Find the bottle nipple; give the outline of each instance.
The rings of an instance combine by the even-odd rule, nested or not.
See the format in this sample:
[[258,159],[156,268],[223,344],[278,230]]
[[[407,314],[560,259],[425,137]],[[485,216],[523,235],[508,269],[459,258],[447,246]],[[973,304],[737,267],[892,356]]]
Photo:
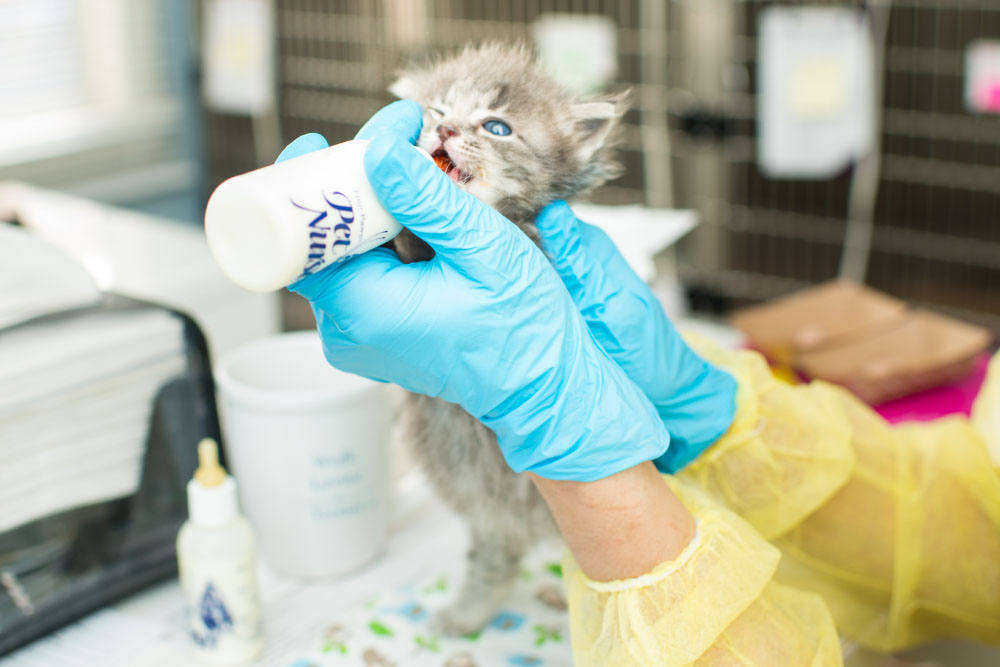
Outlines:
[[226,477],[226,470],[219,464],[218,455],[218,444],[211,438],[203,438],[198,445],[198,451],[199,465],[194,474],[194,479],[204,487],[214,487],[222,484]]

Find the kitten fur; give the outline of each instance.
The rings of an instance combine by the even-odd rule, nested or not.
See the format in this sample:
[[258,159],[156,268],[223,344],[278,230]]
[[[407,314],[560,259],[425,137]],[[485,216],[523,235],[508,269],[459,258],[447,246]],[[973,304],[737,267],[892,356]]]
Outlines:
[[[621,169],[610,154],[619,120],[625,109],[625,96],[577,99],[547,76],[523,45],[488,44],[468,48],[451,57],[404,71],[390,87],[392,94],[417,101],[424,109],[423,127],[417,145],[435,155],[447,155],[454,165],[449,174],[461,188],[504,214],[537,244],[536,215],[548,202],[580,195],[620,174]],[[541,539],[559,535],[545,503],[527,476],[514,474],[505,463],[493,433],[458,406],[433,397],[409,393],[403,403],[396,435],[408,442],[440,497],[469,523],[470,539],[466,579],[454,603],[434,618],[435,631],[459,636],[481,629],[504,602],[519,571],[520,560],[527,549]],[[406,230],[393,243],[403,261],[427,260],[434,251]],[[508,136],[495,136],[483,126],[490,120],[499,120],[512,130]]]

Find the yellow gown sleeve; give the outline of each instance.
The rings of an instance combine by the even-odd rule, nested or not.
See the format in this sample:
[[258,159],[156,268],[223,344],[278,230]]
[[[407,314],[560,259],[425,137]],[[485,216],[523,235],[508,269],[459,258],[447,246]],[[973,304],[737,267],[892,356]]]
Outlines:
[[731,512],[716,505],[696,489],[674,479],[664,477],[695,517],[698,534],[678,557],[635,579],[606,582],[590,581],[567,553],[564,566],[574,659],[578,667],[636,666],[785,665],[792,667],[823,667],[841,665],[839,642],[830,615],[819,597],[779,585],[771,580],[779,559],[778,551],[761,538],[753,528]]
[[815,388],[839,399],[846,412],[858,461],[849,481],[827,503],[775,542],[784,555],[777,574],[779,581],[822,595],[842,633],[870,648],[887,653],[940,637],[960,636],[1000,644],[1000,479],[993,470],[980,434],[966,418],[957,416],[930,422],[890,426],[865,404],[839,387],[817,384]]
[[678,477],[691,482],[746,520],[766,539],[773,539],[788,531],[825,502],[847,481],[855,462],[845,418],[838,404],[806,386],[791,386],[774,378],[764,358],[755,352],[726,350],[702,339],[689,336],[686,341],[704,358],[733,375],[738,383],[736,417],[727,432],[697,459],[678,473]]
[[993,465],[1000,472],[1000,353],[996,353],[989,364],[985,381],[972,408],[972,423],[984,440]]
[[894,651],[938,637],[961,636],[1000,645],[1000,477],[995,466],[1000,457],[1000,356],[994,358],[970,419],[953,417],[925,423],[891,426],[868,406],[842,388],[821,382],[792,386],[775,379],[763,358],[750,351],[726,351],[700,339],[690,340],[700,355],[734,375],[739,383],[737,417],[725,435],[679,475],[748,522],[783,552],[776,581],[821,595],[842,633],[875,650]]

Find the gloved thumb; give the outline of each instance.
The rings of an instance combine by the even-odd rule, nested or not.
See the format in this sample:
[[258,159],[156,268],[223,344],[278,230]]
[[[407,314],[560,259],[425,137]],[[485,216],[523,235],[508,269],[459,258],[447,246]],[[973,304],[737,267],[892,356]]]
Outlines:
[[549,204],[537,215],[535,221],[543,247],[552,262],[557,268],[563,264],[571,263],[582,250],[580,244],[579,224],[570,206],[564,201],[559,200]]

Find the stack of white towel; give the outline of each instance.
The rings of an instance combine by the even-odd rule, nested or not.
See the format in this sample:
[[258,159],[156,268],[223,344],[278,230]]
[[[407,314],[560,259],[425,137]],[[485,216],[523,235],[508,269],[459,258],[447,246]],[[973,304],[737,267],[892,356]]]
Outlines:
[[138,489],[148,431],[156,394],[164,384],[185,372],[187,365],[181,320],[167,312],[153,308],[119,309],[98,308],[103,298],[88,274],[65,254],[21,229],[0,225],[0,533],[53,513],[96,502],[126,496]]

